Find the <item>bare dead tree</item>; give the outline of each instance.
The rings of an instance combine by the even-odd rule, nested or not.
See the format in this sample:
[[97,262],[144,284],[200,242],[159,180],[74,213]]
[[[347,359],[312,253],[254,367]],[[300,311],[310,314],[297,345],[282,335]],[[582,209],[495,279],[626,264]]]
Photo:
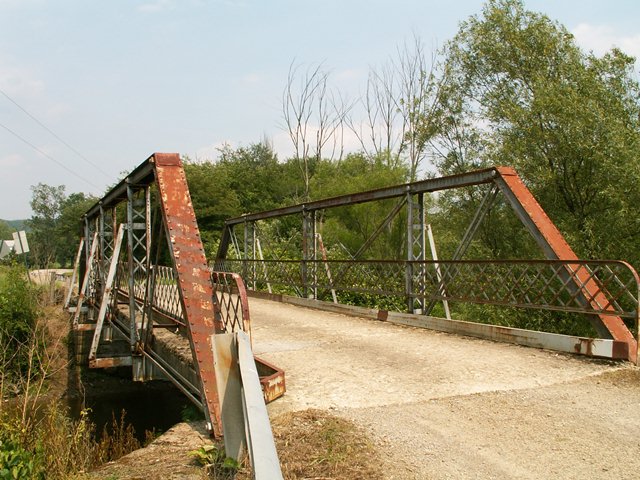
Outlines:
[[438,130],[438,124],[436,112],[443,78],[435,76],[436,50],[432,51],[429,59],[422,40],[415,34],[411,45],[404,44],[402,48],[398,48],[397,68],[399,79],[399,109],[403,124],[403,141],[400,150],[407,157],[410,169],[410,181],[416,180],[418,171],[428,152],[431,140],[436,134]]
[[358,139],[365,154],[385,155],[390,166],[398,166],[405,160],[409,167],[411,180],[415,180],[422,163],[428,152],[431,140],[436,133],[438,124],[436,112],[441,84],[440,79],[435,74],[437,54],[435,49],[428,58],[423,42],[415,34],[410,44],[405,43],[397,49],[396,55],[380,68],[372,68],[369,75],[365,94],[359,102],[364,111],[365,120],[359,125],[350,118],[349,126]]
[[310,162],[321,160],[330,145],[330,160],[335,159],[336,152],[341,159],[344,152],[344,133],[343,129],[345,118],[350,108],[348,102],[328,86],[329,72],[324,69],[322,63],[307,69],[304,73],[300,73],[300,68],[294,61],[290,66],[286,85],[283,92],[282,105],[284,128],[287,132],[294,148],[294,155],[300,169],[304,184],[304,192],[305,198],[309,198],[310,170]]
[[399,114],[397,106],[398,102],[396,95],[396,76],[393,66],[389,63],[384,65],[379,69],[371,69],[368,76],[366,90],[364,96],[360,99],[360,103],[364,110],[365,121],[358,123],[354,122],[353,118],[349,117],[349,127],[357,137],[363,151],[368,155],[386,156],[390,164],[394,165],[398,164],[398,146],[402,139],[403,133],[401,129],[402,125],[398,123]]

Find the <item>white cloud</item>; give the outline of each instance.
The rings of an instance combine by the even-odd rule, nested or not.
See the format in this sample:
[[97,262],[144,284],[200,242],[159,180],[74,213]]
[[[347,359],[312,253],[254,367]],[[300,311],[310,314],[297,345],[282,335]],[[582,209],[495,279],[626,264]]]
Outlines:
[[[17,64],[10,59],[0,57],[0,89],[15,101],[31,112],[38,118],[46,123],[53,120],[57,120],[69,114],[72,110],[70,104],[58,101],[54,102],[47,98],[45,82],[37,77],[29,68]],[[9,102],[4,96],[0,95],[0,101],[13,109]]]
[[335,78],[337,81],[344,82],[359,81],[367,76],[368,72],[365,70],[358,68],[353,68],[349,69],[346,69],[335,72]]
[[21,155],[15,154],[10,154],[0,158],[0,168],[12,168],[19,167],[24,165],[25,161]]
[[261,74],[256,72],[252,72],[245,75],[241,77],[241,81],[246,84],[253,85],[257,85],[263,83],[265,77]]
[[195,156],[190,159],[197,161],[214,161],[218,159],[220,155],[219,150],[227,146],[231,146],[232,148],[236,148],[230,140],[223,140],[209,145],[198,148],[195,153]]
[[27,69],[19,66],[13,65],[9,62],[0,58],[0,88],[10,96],[15,97],[33,97],[39,95],[44,91],[45,85],[43,81],[34,77],[33,73]]
[[625,53],[640,59],[640,33],[629,35],[619,35],[612,27],[605,25],[592,25],[587,23],[583,23],[575,27],[571,32],[575,37],[578,44],[585,49],[592,52],[597,55],[602,55],[608,51],[613,47],[617,47]]
[[146,13],[154,13],[163,11],[168,10],[173,8],[173,3],[169,0],[154,0],[156,1],[149,2],[138,6],[137,9],[139,12]]
[[[339,158],[341,147],[344,155],[362,150],[362,146],[356,134],[345,125],[342,132],[336,132],[336,136],[328,141],[325,145],[322,152],[324,158]],[[293,157],[295,151],[290,135],[285,131],[281,129],[270,138],[274,151],[278,154],[278,158],[282,160]],[[318,127],[311,124],[307,124],[306,129],[308,133],[308,138],[311,143],[310,148],[312,151],[315,147],[315,139],[318,131]]]

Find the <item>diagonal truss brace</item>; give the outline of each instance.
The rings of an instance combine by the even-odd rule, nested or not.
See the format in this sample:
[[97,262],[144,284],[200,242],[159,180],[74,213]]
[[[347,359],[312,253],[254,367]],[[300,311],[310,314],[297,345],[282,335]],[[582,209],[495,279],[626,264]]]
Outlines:
[[94,258],[95,258],[98,245],[98,232],[95,232],[92,239],[90,252],[87,263],[87,266],[79,293],[76,309],[73,319],[73,327],[77,328],[79,321],[81,311],[88,288],[89,283],[91,278],[92,270],[94,267]]
[[124,234],[125,225],[121,224],[119,227],[113,253],[111,259],[105,285],[99,312],[92,342],[89,354],[89,363],[91,367],[96,363],[98,346],[102,332],[102,328],[105,320],[108,308],[112,303],[113,291],[118,262]]
[[[548,258],[566,260],[578,260],[577,256],[568,244],[560,232],[547,215],[520,178],[514,169],[509,167],[496,167],[498,175],[495,182],[511,205],[515,212]],[[629,347],[628,357],[631,362],[636,362],[638,343],[621,318],[614,314],[601,314],[592,316],[594,326],[602,336],[627,343]],[[583,303],[595,306],[607,304],[607,297],[595,280],[589,276],[588,270],[575,273],[564,271],[559,273],[571,282],[572,288],[579,293]]]

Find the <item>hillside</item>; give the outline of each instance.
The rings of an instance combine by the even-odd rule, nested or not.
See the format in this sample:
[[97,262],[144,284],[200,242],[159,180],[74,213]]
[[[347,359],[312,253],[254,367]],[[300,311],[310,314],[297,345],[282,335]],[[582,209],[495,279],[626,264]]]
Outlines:
[[29,230],[26,226],[27,219],[10,220],[6,220],[0,219],[0,222],[3,222],[7,224],[14,230],[25,230],[29,231]]

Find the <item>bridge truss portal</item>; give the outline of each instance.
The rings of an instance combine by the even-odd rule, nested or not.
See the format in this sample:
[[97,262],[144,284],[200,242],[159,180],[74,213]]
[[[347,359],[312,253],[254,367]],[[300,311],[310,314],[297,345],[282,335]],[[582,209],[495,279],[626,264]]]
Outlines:
[[178,154],[156,153],[139,166],[84,215],[84,235],[77,254],[80,276],[78,297],[74,300],[67,298],[67,306],[73,314],[73,327],[76,337],[77,359],[93,368],[131,366],[134,380],[143,381],[159,378],[170,380],[203,412],[212,435],[218,438],[224,437],[227,455],[238,459],[243,451],[248,451],[256,478],[282,478],[264,404],[284,393],[284,372],[253,356],[251,352],[251,325],[246,292],[242,278],[238,274],[212,271],[207,263],[183,168]]

